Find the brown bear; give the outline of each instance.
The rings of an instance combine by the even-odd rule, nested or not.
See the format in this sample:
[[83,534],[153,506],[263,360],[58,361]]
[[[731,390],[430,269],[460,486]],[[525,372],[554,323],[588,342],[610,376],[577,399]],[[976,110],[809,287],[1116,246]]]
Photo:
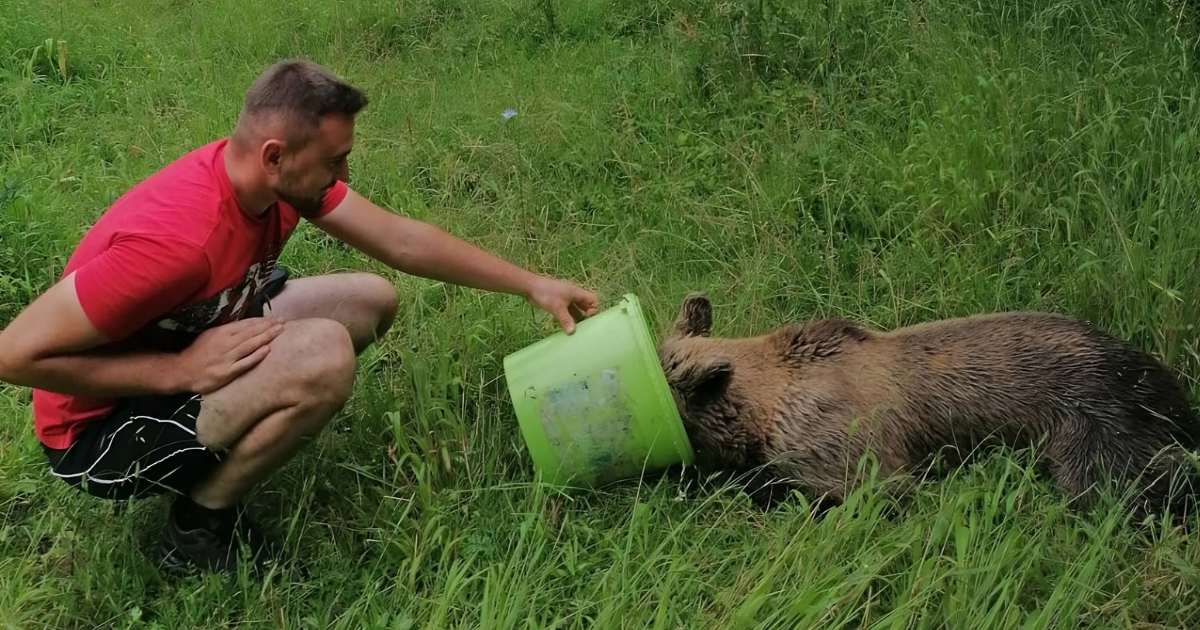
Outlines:
[[1190,465],[1183,453],[1200,442],[1200,430],[1181,383],[1155,357],[1075,319],[1050,313],[1010,312],[936,321],[887,332],[874,331],[846,319],[832,318],[784,326],[762,336],[737,339],[711,338],[712,306],[705,296],[694,292],[683,302],[673,329],[661,345],[658,355],[700,466],[754,474],[748,492],[757,503],[770,505],[780,490],[798,490],[809,499],[837,503],[859,484],[856,469],[864,454],[874,456],[881,478],[904,479],[935,459],[957,466],[976,448],[990,444],[1034,448],[1056,484],[1078,509],[1092,506],[1106,483],[1124,481],[1135,492],[1139,514],[1184,505],[1172,499],[1190,494]]

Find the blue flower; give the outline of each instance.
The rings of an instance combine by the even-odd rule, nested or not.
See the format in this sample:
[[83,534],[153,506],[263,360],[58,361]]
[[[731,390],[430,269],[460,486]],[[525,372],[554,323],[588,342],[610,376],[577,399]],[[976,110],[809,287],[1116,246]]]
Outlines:
[[502,116],[504,120],[508,120],[516,116],[517,112],[513,109],[507,109],[503,112]]

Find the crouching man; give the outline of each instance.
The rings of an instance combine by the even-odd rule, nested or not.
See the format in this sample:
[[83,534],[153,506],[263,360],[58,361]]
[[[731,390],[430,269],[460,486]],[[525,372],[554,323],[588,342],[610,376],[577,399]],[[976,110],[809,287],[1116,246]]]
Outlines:
[[269,545],[241,513],[240,498],[297,452],[305,438],[320,431],[349,397],[355,377],[357,354],[389,329],[398,304],[393,283],[372,274],[342,274],[289,280],[274,263],[301,218],[398,271],[479,289],[517,294],[554,316],[567,332],[598,308],[596,295],[573,284],[525,271],[424,223],[384,211],[347,187],[355,118],[368,102],[362,91],[306,60],[284,60],[267,69],[250,87],[233,134],[192,151],[132,188],[112,205],[80,241],[59,280],[0,332],[0,381],[33,388],[34,424],[54,476],[95,496],[119,500],[165,491],[178,494],[158,546],[164,566],[171,571],[237,569],[240,541],[257,554]]

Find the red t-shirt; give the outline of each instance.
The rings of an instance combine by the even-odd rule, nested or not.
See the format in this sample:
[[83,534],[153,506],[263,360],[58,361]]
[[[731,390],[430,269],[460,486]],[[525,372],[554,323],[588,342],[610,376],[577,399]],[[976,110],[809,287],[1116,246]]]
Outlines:
[[[179,351],[205,329],[243,318],[251,300],[270,274],[285,243],[300,220],[296,210],[282,201],[272,205],[264,215],[256,218],[241,210],[222,161],[227,139],[221,139],[190,152],[132,188],[108,209],[82,239],[63,272],[64,277],[74,272],[78,298],[87,317],[102,334],[125,347]],[[108,414],[116,400],[63,395],[34,389],[33,398],[35,433],[46,446],[63,449],[73,443],[88,421]],[[340,181],[325,194],[319,215],[327,214],[345,198],[348,188]]]

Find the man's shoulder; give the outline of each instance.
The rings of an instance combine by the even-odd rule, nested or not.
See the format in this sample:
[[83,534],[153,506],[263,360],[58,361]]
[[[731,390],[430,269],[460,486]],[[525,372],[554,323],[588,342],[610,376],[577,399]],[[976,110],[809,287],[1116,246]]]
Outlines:
[[110,228],[119,231],[168,234],[197,243],[202,242],[219,220],[226,206],[233,196],[223,171],[218,169],[225,140],[221,139],[202,146],[178,158],[159,171],[139,182],[112,204],[98,223],[107,223]]
[[154,196],[185,204],[192,203],[205,204],[220,200],[230,185],[222,167],[221,159],[226,141],[222,139],[197,148],[178,158],[132,187],[125,197],[136,199],[140,196]]

